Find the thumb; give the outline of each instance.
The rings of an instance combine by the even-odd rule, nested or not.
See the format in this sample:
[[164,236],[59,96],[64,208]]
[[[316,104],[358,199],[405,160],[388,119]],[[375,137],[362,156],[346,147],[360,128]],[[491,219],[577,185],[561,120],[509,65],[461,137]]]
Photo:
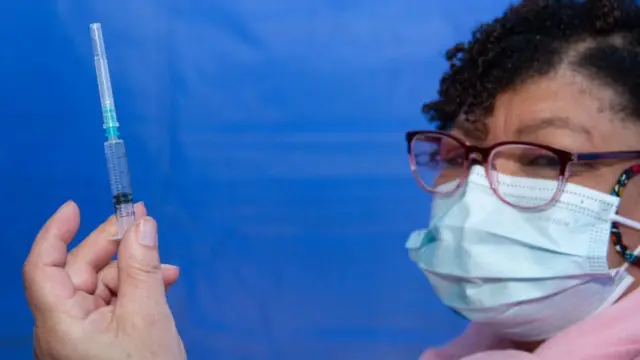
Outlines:
[[118,278],[119,282],[118,297],[118,307],[124,311],[131,310],[138,316],[159,305],[166,305],[165,289],[158,249],[157,223],[151,218],[146,216],[134,226],[127,231],[120,243],[118,257]]

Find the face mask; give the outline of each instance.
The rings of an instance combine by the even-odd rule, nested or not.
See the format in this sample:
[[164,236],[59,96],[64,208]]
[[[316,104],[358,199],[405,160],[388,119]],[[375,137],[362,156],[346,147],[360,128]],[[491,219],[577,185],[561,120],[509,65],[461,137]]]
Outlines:
[[[424,272],[443,303],[471,321],[484,324],[491,330],[511,340],[543,340],[596,313],[616,301],[634,280],[626,271],[627,264],[617,269],[609,270],[607,256],[613,219],[628,226],[640,229],[640,223],[615,215],[621,198],[576,185],[567,184],[561,198],[546,211],[532,212],[521,211],[500,201],[490,188],[482,167],[474,166],[471,170],[466,186],[449,197],[436,196],[433,201],[430,228],[413,232],[406,243],[411,258]],[[520,185],[523,180],[531,182],[514,196],[531,197],[531,188],[542,188],[556,185],[544,180],[516,178]],[[501,182],[514,178],[501,174]]]

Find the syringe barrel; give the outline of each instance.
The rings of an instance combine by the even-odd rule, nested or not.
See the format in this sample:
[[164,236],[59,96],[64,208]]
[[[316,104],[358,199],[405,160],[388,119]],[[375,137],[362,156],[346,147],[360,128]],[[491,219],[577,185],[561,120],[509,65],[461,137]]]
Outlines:
[[112,195],[115,196],[118,194],[125,193],[131,194],[132,190],[124,141],[122,140],[117,140],[113,141],[106,141],[104,145],[111,186]]
[[134,201],[132,193],[132,189],[129,170],[124,141],[122,140],[106,141],[104,145],[109,175],[111,190],[113,198],[114,210],[117,218],[119,237],[123,236],[125,232],[135,221]]
[[[115,212],[118,219],[119,228],[123,226],[127,227],[133,223],[135,216],[133,204],[134,202],[130,177],[124,142],[123,140],[117,140],[113,141],[108,141],[104,143],[106,157]],[[121,237],[125,232],[119,230]]]
[[129,228],[135,224],[135,218],[134,203],[129,203],[127,204],[115,205],[115,211],[117,223],[118,235],[117,239],[121,239]]

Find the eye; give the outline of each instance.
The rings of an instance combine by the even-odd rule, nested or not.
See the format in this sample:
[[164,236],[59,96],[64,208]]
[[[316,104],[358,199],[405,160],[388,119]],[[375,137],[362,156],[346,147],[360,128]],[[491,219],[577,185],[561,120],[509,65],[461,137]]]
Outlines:
[[440,162],[439,151],[434,150],[430,151],[423,151],[418,153],[414,153],[415,160],[417,166],[434,168],[437,167]]
[[464,150],[460,149],[456,149],[452,151],[444,152],[442,148],[439,155],[440,157],[440,162],[444,165],[448,167],[460,167],[465,165],[466,158]]
[[464,168],[466,161],[466,148],[458,142],[446,136],[439,134],[423,134],[415,139],[412,143],[412,153],[416,166],[429,171],[431,170],[439,172],[449,169],[457,169]]
[[460,149],[452,151],[447,151],[447,149],[437,148],[428,152],[416,153],[415,158],[417,166],[433,168],[452,167],[459,167],[464,166],[465,160],[465,155],[464,150]]
[[560,166],[560,160],[556,156],[550,155],[538,155],[530,154],[524,159],[520,162],[526,166],[537,167],[548,167],[556,169]]

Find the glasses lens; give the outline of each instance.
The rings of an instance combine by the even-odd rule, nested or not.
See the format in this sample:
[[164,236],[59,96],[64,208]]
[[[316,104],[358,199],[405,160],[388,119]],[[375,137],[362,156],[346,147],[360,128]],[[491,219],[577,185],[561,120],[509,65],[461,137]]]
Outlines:
[[510,145],[497,148],[493,153],[490,160],[491,173],[493,184],[502,199],[515,206],[523,208],[534,208],[546,205],[551,202],[558,191],[560,185],[559,180],[561,173],[561,161],[555,154],[545,149],[534,146],[524,145]]
[[456,141],[448,137],[438,134],[423,134],[416,137],[412,144],[412,152],[415,162],[415,174],[421,184],[429,191],[435,193],[448,193],[457,187],[465,174],[465,163],[466,159],[464,147]]

